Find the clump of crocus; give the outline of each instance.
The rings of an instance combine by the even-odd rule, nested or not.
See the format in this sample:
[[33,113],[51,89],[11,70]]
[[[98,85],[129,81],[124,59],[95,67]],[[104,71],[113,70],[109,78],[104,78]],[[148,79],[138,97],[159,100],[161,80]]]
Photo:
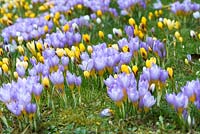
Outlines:
[[142,80],[142,78],[139,82],[139,84],[137,87],[137,82],[133,73],[132,72],[127,74],[126,73],[122,73],[115,76],[114,77],[110,76],[103,82],[106,84],[107,88],[107,92],[109,97],[115,102],[117,106],[121,107],[124,104],[122,103],[126,103],[127,99],[131,102],[136,109],[140,111],[143,109],[146,112],[154,105],[156,101],[149,91],[148,92],[149,86],[149,82],[146,80]]
[[[185,86],[181,87],[181,91],[176,95],[175,93],[169,94],[166,95],[166,99],[169,104],[174,108],[178,115],[179,115],[180,119],[186,119],[191,118],[190,114],[191,110],[191,106],[194,105],[199,109],[200,99],[200,82],[197,78],[197,80],[188,81]],[[188,122],[189,126],[191,123],[192,122]],[[192,119],[194,120],[193,116]],[[186,113],[188,114],[185,114]]]

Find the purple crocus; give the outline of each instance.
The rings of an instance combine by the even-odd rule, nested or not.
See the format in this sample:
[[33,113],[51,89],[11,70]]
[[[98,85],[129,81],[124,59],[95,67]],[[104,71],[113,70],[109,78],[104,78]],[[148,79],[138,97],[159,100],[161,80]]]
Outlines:
[[19,66],[16,67],[16,70],[19,76],[22,77],[25,75],[25,68],[24,67],[19,65]]
[[36,112],[37,108],[36,104],[30,103],[27,105],[26,105],[25,109],[28,114],[34,114]]
[[144,95],[144,97],[142,99],[144,107],[145,108],[149,108],[153,106],[156,102],[156,101],[149,91]]
[[107,90],[108,95],[114,102],[118,102],[122,101],[122,100],[124,96],[123,91],[118,85],[114,85]]
[[51,73],[49,77],[51,81],[54,85],[59,84],[60,84],[64,83],[64,79],[63,72],[62,73],[59,69],[58,71]]

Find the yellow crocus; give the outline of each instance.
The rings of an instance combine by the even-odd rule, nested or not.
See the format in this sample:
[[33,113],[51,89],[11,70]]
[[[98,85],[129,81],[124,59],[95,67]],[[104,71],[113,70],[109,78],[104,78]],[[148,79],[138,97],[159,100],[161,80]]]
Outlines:
[[65,32],[69,30],[69,25],[67,24],[66,23],[63,27],[63,31]]
[[103,13],[102,12],[101,10],[97,10],[97,16],[101,17]]
[[129,66],[124,64],[122,64],[121,67],[121,71],[127,74],[129,74],[130,73],[129,68]]
[[9,59],[7,58],[3,58],[2,61],[3,63],[9,65]]
[[160,20],[157,24],[158,28],[163,29],[163,24]]
[[85,47],[83,43],[80,43],[79,46],[80,51],[83,52],[85,51]]
[[44,77],[42,80],[42,84],[45,88],[49,88],[50,87],[50,83],[48,77]]
[[44,32],[48,32],[49,29],[47,25],[46,24],[43,28]]
[[128,24],[134,27],[135,23],[136,24],[134,19],[132,18],[130,18],[128,22],[130,23]]
[[19,52],[19,53],[23,55],[24,53],[24,49],[21,45],[17,47],[17,48]]
[[101,39],[105,38],[104,37],[104,35],[103,31],[99,31],[98,34]]
[[29,41],[26,45],[30,52],[34,55],[36,55],[36,51],[34,41],[30,42]]
[[7,73],[8,72],[8,68],[7,64],[4,63],[2,66],[2,69],[4,73]]
[[37,42],[36,45],[37,50],[41,52],[43,48],[42,49],[42,44],[39,42]]
[[87,43],[91,42],[90,41],[90,36],[87,34],[83,34],[83,36],[82,36],[84,41]]
[[170,67],[167,68],[167,69],[169,77],[172,78],[173,78],[173,69]]
[[146,60],[147,58],[147,53],[145,49],[146,48],[140,48],[140,53],[143,59]]
[[133,73],[136,75],[137,75],[138,69],[137,65],[134,65],[132,68]]

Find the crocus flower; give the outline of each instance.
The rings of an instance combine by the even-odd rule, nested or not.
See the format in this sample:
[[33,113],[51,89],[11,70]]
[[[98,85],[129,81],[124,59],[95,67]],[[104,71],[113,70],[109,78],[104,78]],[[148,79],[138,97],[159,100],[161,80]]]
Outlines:
[[109,97],[115,102],[119,105],[120,105],[122,100],[124,96],[123,91],[121,88],[116,85],[111,86],[113,87],[108,88],[107,92]]
[[26,105],[25,109],[28,114],[32,114],[36,112],[37,108],[36,104],[30,103],[27,105]]
[[156,100],[154,98],[151,94],[150,92],[147,92],[142,99],[144,107],[145,108],[149,109],[151,107],[155,104]]

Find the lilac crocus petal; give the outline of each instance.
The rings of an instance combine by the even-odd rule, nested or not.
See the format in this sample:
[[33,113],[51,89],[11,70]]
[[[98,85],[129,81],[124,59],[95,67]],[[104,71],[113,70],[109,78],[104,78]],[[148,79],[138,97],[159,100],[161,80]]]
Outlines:
[[78,77],[76,77],[75,80],[75,84],[76,86],[80,86],[82,82],[82,80],[80,76]]
[[80,56],[81,60],[85,60],[85,61],[89,60],[89,54],[87,52],[83,52]]
[[38,84],[33,85],[33,90],[32,91],[36,96],[40,96],[42,92],[43,88],[43,86],[41,84],[37,83]]
[[27,105],[26,105],[25,109],[28,114],[32,114],[36,112],[37,108],[36,104],[30,103]]
[[153,80],[158,80],[160,76],[160,68],[155,64],[154,63],[150,69],[150,79]]
[[65,81],[64,80],[63,72],[62,72],[58,70],[59,71],[51,73],[49,77],[52,83],[55,84],[61,84]]
[[111,87],[114,83],[115,85],[115,79],[110,75],[105,81],[104,79],[104,83],[105,83],[107,87]]
[[154,9],[161,9],[162,7],[162,2],[159,0],[157,0],[157,2],[153,4]]
[[132,57],[132,53],[128,52],[124,53],[122,52],[120,53],[121,59],[120,63],[123,64],[129,64],[130,62]]
[[139,93],[136,89],[136,84],[135,87],[128,88],[127,91],[128,98],[132,101],[130,102],[137,102],[139,98]]
[[108,95],[113,101],[117,102],[122,100],[124,96],[122,89],[120,88],[116,85],[114,85],[114,86],[108,89],[107,91]]
[[14,114],[17,116],[21,115],[21,113],[24,107],[22,107],[24,106],[20,104],[17,102],[13,101],[10,103],[6,104],[6,105],[8,109],[9,110]]
[[195,95],[195,90],[197,87],[196,88],[197,84],[196,86],[196,81],[192,80],[194,81],[188,82],[187,83],[184,87],[181,88],[183,94],[189,98],[194,95]]
[[189,62],[190,61],[192,60],[191,54],[187,54],[187,58]]
[[188,104],[188,97],[186,96],[182,93],[178,93],[176,97],[175,98],[175,107],[178,108],[186,108]]
[[70,85],[71,85],[75,83],[75,78],[76,80],[75,76],[68,71],[66,73],[66,80],[69,86]]
[[11,88],[11,84],[7,84],[5,85],[4,83],[2,88],[0,88],[0,101],[1,101],[5,103],[6,103],[10,102],[11,98],[10,89]]
[[94,66],[97,71],[103,70],[105,68],[106,64],[104,58],[98,58],[100,57],[94,59]]
[[67,66],[69,62],[69,58],[65,56],[62,56],[61,59],[62,65]]
[[25,70],[23,66],[17,66],[16,69],[17,72],[20,77],[23,77],[25,74]]
[[30,58],[30,63],[34,66],[37,62],[38,61],[34,58]]
[[118,76],[117,81],[119,81],[119,84],[122,89],[127,89],[128,88],[130,84],[130,80],[128,76],[124,73],[123,73],[119,75]]
[[129,37],[133,37],[134,35],[134,28],[131,26],[125,26],[125,31],[128,36]]
[[150,108],[151,107],[156,103],[156,101],[149,91],[144,95],[143,100],[144,107]]
[[139,81],[138,89],[139,91],[139,96],[142,97],[148,92],[149,82],[147,81]]
[[42,54],[45,59],[50,57],[54,57],[56,53],[54,49],[45,49],[42,53]]
[[169,104],[173,105],[175,101],[175,93],[171,94],[166,94],[166,100]]
[[165,83],[166,79],[167,81],[168,76],[168,72],[166,70],[162,70],[161,69],[160,74],[159,80],[164,83]]

